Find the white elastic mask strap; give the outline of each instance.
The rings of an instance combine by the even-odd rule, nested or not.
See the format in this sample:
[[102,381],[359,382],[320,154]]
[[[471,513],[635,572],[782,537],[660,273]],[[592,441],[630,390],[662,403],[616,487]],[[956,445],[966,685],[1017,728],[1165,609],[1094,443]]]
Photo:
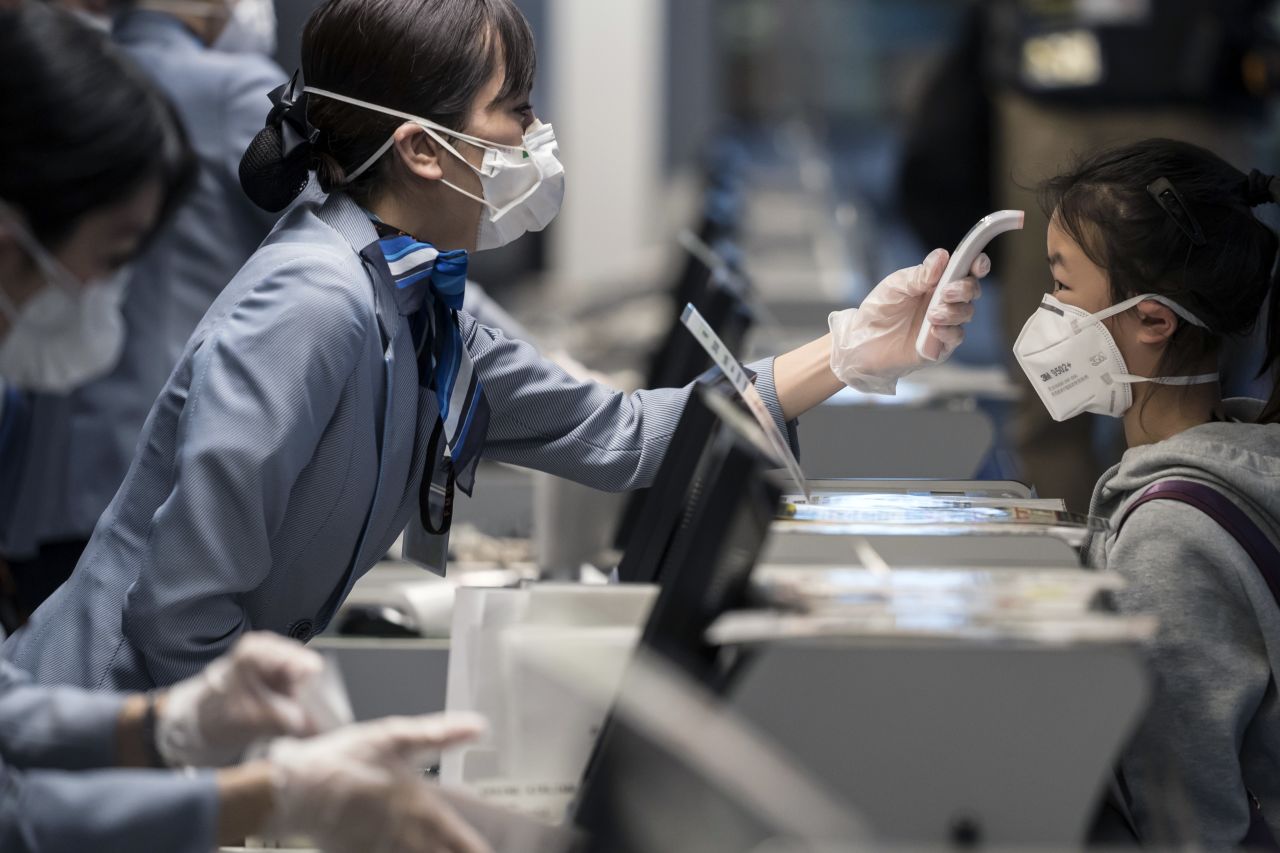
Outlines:
[[1126,374],[1113,375],[1114,380],[1128,384],[1148,383],[1172,386],[1189,386],[1216,383],[1220,381],[1220,376],[1216,373],[1191,376],[1165,377],[1144,377]]
[[497,213],[499,209],[482,197],[476,195],[446,180],[441,179],[441,183],[462,195],[478,202],[485,206],[493,213]]
[[[1207,325],[1175,302],[1156,294],[1144,294],[1124,301],[1092,316],[1094,320],[1100,321],[1124,312],[1145,301],[1155,301],[1167,307],[1185,321],[1195,326],[1207,329]],[[1172,386],[1187,386],[1216,383],[1221,380],[1218,373],[1190,376],[1168,377],[1143,377],[1130,374],[1119,374],[1112,376],[1115,380],[1128,384],[1149,383]]]
[[[474,171],[478,175],[483,176],[483,171],[473,165],[452,145],[439,134],[432,126],[420,125],[427,134],[465,165]],[[442,178],[441,183],[466,197],[478,202],[490,209],[494,213],[498,212],[498,208],[482,196],[478,196]],[[459,138],[470,141],[468,137],[459,134]]]
[[82,285],[78,278],[73,274],[55,257],[46,249],[6,202],[0,201],[0,213],[7,221],[6,226],[30,256],[38,269],[56,286],[60,287],[74,294]]
[[1183,320],[1200,328],[1209,329],[1205,323],[1181,306],[1165,297],[1155,294],[1144,294],[1124,301],[1090,316],[1093,321],[1099,322],[1122,313],[1146,301],[1155,301],[1170,309]]
[[377,150],[376,152],[346,178],[343,185],[348,185],[352,183],[373,166],[376,162],[382,158],[393,145],[395,140],[394,136],[387,139]]
[[303,91],[309,94],[314,94],[354,106],[377,112],[428,128],[432,128],[481,147],[514,151],[524,151],[524,146],[512,146],[481,139],[451,129],[425,118],[346,96],[312,86],[304,86]]

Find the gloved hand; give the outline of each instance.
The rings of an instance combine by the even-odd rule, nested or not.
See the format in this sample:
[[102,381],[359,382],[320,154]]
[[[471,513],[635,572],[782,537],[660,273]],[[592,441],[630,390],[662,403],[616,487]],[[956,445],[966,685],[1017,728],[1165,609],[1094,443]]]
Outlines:
[[482,718],[469,714],[442,714],[418,717],[394,717],[344,728],[307,740],[281,739],[272,744],[265,755],[274,775],[275,807],[266,835],[279,839],[302,834],[327,853],[416,853],[420,851],[448,851],[452,853],[490,853],[487,843],[422,779],[421,767],[433,761],[440,749],[477,737],[485,728]]
[[271,633],[250,633],[242,637],[231,651],[197,675],[170,688],[159,705],[155,742],[161,756],[169,766],[217,767],[236,763],[249,745],[259,740],[285,735],[308,736],[316,733],[317,726],[297,698],[309,680],[319,678],[324,666],[322,657],[295,642]]
[[[919,357],[915,344],[932,295],[950,258],[948,251],[937,249],[930,254],[921,265],[895,272],[882,281],[857,308],[830,314],[829,325],[833,338],[831,360],[832,372],[850,387],[865,393],[895,394],[898,379],[932,362]],[[972,319],[974,312],[972,302],[980,298],[981,289],[977,279],[989,274],[990,259],[983,253],[974,261],[970,277],[946,285],[943,304],[927,319],[935,326],[933,334],[943,346],[939,362],[945,361],[964,340],[963,325]]]

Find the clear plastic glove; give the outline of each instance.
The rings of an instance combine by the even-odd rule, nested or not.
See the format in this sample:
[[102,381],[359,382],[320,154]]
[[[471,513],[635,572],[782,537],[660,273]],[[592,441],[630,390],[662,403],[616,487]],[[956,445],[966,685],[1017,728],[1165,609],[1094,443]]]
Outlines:
[[897,380],[926,365],[945,361],[964,340],[963,325],[974,317],[972,302],[981,297],[979,280],[990,272],[990,259],[983,253],[974,261],[970,277],[946,284],[945,301],[928,319],[934,326],[933,334],[943,346],[938,362],[927,361],[917,354],[915,344],[933,293],[950,258],[947,250],[937,249],[930,254],[921,265],[895,272],[882,281],[857,308],[830,314],[829,324],[832,335],[831,367],[836,376],[850,387],[864,393],[893,395],[896,391]]
[[229,653],[212,663],[201,673],[170,688],[160,708],[156,730],[156,744],[162,758],[171,766],[218,767],[236,763],[253,742],[282,735],[305,736],[314,735],[319,728],[299,697],[310,682],[320,677],[325,665],[321,657],[296,642],[271,633],[252,633],[244,635]]
[[452,853],[489,853],[488,845],[422,777],[421,767],[432,762],[441,749],[478,737],[486,727],[482,718],[471,714],[440,714],[420,717],[395,717],[346,727],[325,735],[305,740],[284,739],[274,742],[265,754],[274,774],[275,808],[267,833],[269,837],[280,839],[303,835],[327,853],[416,853],[420,851],[448,851]]

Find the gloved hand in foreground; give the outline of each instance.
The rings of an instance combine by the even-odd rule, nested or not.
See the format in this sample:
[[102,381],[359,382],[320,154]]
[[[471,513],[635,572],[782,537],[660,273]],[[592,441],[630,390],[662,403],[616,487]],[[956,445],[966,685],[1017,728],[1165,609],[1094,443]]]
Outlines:
[[423,778],[421,768],[433,762],[441,749],[478,737],[485,728],[483,719],[473,714],[441,714],[417,717],[395,717],[346,727],[311,739],[280,739],[270,746],[265,757],[272,769],[276,803],[267,836],[280,839],[303,834],[327,853],[416,853],[420,851],[446,851],[450,853],[490,853],[488,845]]
[[324,659],[296,642],[270,633],[245,634],[230,651],[197,675],[170,688],[157,703],[156,747],[169,766],[220,767],[237,762],[253,742],[283,735],[308,736],[317,733],[317,726],[298,698],[309,682],[321,676]]
[[962,325],[972,320],[974,313],[972,302],[980,298],[981,290],[978,280],[988,274],[992,265],[984,253],[975,260],[969,277],[945,285],[944,302],[928,317],[942,351],[935,363],[918,356],[915,344],[932,295],[950,258],[948,251],[937,249],[930,254],[921,265],[895,272],[882,281],[868,296],[859,308],[832,313],[828,319],[832,337],[831,367],[836,376],[848,386],[865,393],[895,394],[897,380],[926,365],[945,361],[964,340]]

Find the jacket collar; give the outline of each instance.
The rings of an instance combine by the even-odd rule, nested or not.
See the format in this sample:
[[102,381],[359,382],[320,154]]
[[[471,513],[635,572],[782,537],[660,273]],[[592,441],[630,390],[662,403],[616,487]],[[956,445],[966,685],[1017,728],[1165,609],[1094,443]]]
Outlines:
[[423,288],[407,288],[403,290],[395,287],[395,282],[381,247],[378,234],[368,213],[345,193],[340,191],[331,193],[316,213],[320,219],[339,233],[379,279],[383,289],[394,294],[398,313],[403,316],[410,316],[420,309],[423,303]]

